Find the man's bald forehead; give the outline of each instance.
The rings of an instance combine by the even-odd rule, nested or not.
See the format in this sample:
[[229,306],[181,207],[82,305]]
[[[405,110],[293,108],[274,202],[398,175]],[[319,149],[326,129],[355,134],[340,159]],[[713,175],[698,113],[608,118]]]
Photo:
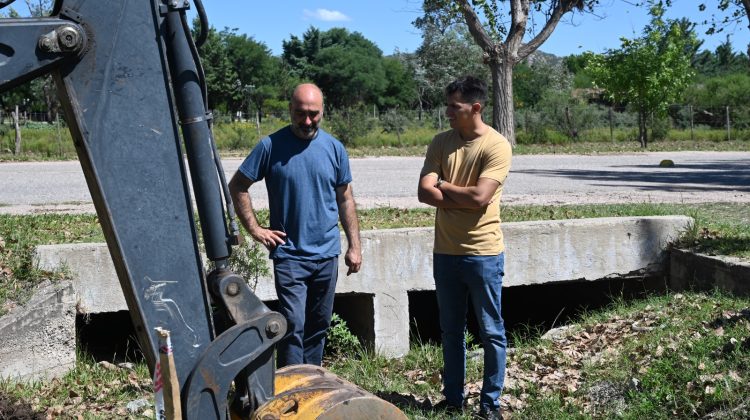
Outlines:
[[314,101],[319,100],[322,104],[323,96],[322,91],[315,84],[309,83],[304,83],[306,84],[301,84],[296,87],[291,98],[295,101]]

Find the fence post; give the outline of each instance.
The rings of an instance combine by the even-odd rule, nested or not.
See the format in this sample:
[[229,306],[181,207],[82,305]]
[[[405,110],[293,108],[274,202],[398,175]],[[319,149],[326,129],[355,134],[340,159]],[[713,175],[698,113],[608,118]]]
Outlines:
[[255,122],[258,136],[258,140],[262,138],[261,134],[260,121],[260,117],[259,115],[260,111],[256,109],[255,116]]
[[20,118],[18,105],[15,106],[15,111],[13,114],[13,121],[15,132],[15,155],[18,156],[21,151],[21,134],[19,124],[19,118]]
[[689,105],[690,123],[690,129],[691,137],[691,141],[694,141],[694,126],[693,113],[693,109],[692,105]]
[[730,127],[730,115],[729,106],[726,106],[726,118],[727,136],[727,140],[730,141],[731,140]]
[[610,133],[611,142],[615,143],[614,142],[614,137],[613,130],[614,132],[613,115],[613,111],[611,106],[610,105],[608,115],[609,119]]
[[59,113],[55,113],[56,120],[55,122],[57,134],[58,149],[60,159],[61,158],[63,157],[63,151],[62,144],[61,131],[60,126]]

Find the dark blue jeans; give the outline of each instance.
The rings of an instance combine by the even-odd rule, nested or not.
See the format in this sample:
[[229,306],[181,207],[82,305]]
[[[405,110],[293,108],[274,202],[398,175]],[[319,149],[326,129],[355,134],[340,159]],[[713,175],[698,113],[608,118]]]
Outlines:
[[506,362],[506,340],[504,324],[501,314],[501,292],[504,273],[504,253],[493,256],[462,256],[439,254],[434,254],[433,267],[441,330],[444,362],[443,393],[449,404],[461,407],[464,398],[465,360],[466,347],[465,342],[466,319],[469,297],[471,299],[480,328],[480,334],[484,352],[484,369],[483,384],[480,396],[481,410],[497,410],[504,382]]
[[298,364],[306,364],[321,365],[327,330],[330,325],[338,272],[338,257],[315,261],[301,261],[286,259],[274,259],[275,286],[279,302],[279,311],[287,320],[287,333],[277,345],[277,367]]

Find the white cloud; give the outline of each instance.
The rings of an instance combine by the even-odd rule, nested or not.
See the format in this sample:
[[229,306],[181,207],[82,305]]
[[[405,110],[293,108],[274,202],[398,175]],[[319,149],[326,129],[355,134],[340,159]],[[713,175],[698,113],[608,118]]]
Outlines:
[[314,11],[312,11],[305,9],[304,14],[306,17],[318,20],[326,21],[330,22],[337,21],[347,21],[351,20],[348,16],[343,13],[339,11],[323,9],[317,9]]

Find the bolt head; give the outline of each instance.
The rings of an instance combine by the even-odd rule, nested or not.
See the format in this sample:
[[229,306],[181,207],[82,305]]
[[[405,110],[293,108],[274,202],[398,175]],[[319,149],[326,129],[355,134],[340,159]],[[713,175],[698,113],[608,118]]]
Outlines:
[[57,39],[59,44],[62,49],[67,50],[72,50],[76,49],[79,45],[81,41],[81,37],[79,32],[74,27],[68,26],[57,29]]
[[280,330],[281,330],[281,326],[278,321],[274,320],[272,320],[267,324],[266,328],[266,332],[269,337],[274,337],[279,334]]
[[239,285],[235,282],[230,282],[229,284],[228,282],[226,289],[226,293],[231,296],[236,296],[239,294],[240,290]]

